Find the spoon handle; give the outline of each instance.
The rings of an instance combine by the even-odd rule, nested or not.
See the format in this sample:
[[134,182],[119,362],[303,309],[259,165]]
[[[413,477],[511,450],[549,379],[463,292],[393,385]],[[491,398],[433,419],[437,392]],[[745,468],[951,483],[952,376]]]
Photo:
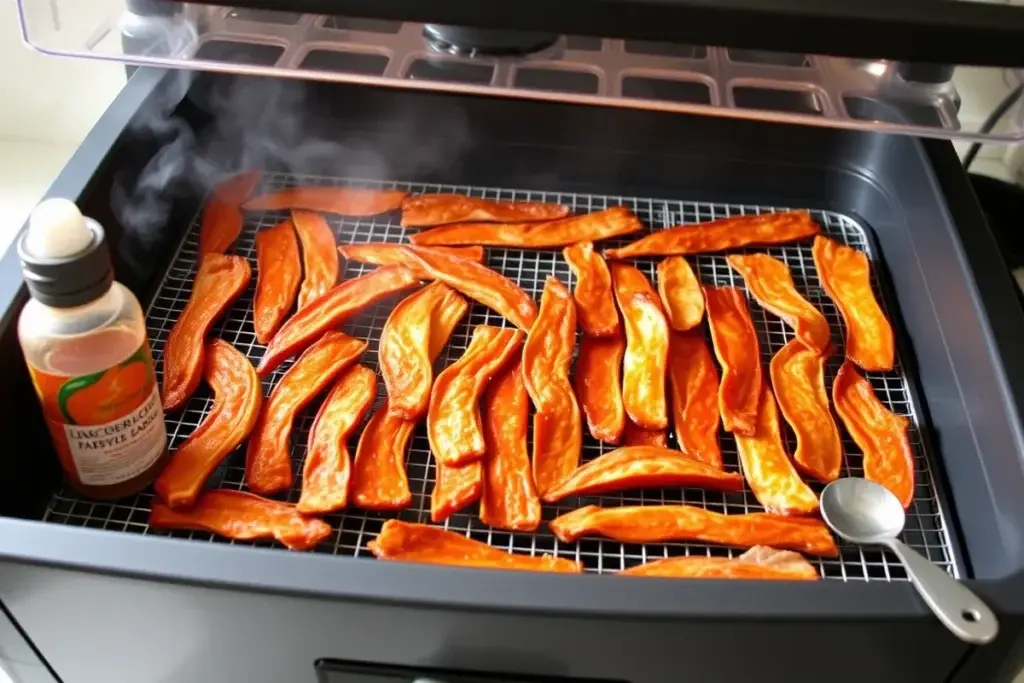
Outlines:
[[998,622],[995,615],[984,602],[965,586],[919,553],[898,540],[894,539],[885,543],[902,562],[912,582],[927,605],[954,635],[967,642],[978,644],[988,643],[994,639],[998,631]]

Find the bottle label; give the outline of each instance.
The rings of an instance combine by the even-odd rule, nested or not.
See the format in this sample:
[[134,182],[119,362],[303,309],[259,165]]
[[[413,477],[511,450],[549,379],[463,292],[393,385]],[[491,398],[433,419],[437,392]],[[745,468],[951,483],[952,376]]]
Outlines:
[[81,376],[68,376],[44,372],[30,366],[30,371],[54,442],[65,469],[74,472],[83,484],[97,486],[112,485],[130,480],[144,472],[160,458],[166,447],[166,426],[148,342],[143,342],[139,349],[126,360],[107,370]]

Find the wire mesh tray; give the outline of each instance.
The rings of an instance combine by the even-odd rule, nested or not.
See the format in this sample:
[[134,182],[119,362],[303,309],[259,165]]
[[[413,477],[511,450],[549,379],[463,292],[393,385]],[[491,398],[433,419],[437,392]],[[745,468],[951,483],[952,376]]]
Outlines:
[[[549,553],[581,561],[589,572],[609,573],[667,556],[690,555],[738,556],[742,551],[694,543],[628,544],[590,538],[569,544],[559,542],[549,531],[546,523],[558,515],[585,505],[656,505],[685,503],[728,514],[763,511],[750,492],[726,494],[695,489],[661,489],[568,499],[557,505],[545,505],[542,527],[535,533],[509,533],[491,529],[478,520],[475,506],[452,517],[442,526],[497,547],[529,554]],[[404,189],[414,193],[451,192],[502,200],[559,202],[580,214],[622,204],[634,211],[650,229],[743,214],[769,212],[789,208],[447,185],[371,181],[267,173],[263,179],[262,191],[295,185],[333,185]],[[908,511],[903,540],[954,575],[959,574],[930,456],[922,440],[919,413],[899,356],[894,371],[866,375],[885,406],[911,420],[910,436],[917,480],[914,500]],[[373,513],[351,508],[324,518],[336,531],[315,552],[371,557],[366,547],[389,516],[417,522],[429,522],[430,494],[436,476],[423,423],[415,431],[405,463],[414,503],[401,513]],[[201,541],[278,548],[272,542],[232,542],[203,532],[169,532],[150,529],[147,522],[153,496],[150,491],[116,503],[93,503],[65,488],[53,496],[43,519],[50,522],[127,532],[166,535]],[[199,222],[195,217],[147,312],[147,325],[160,379],[167,335],[186,304],[196,274]],[[842,359],[843,329],[839,313],[820,285],[808,242],[749,250],[766,251],[789,265],[798,290],[826,316],[839,348],[826,365],[826,381],[830,387]],[[572,287],[576,283],[559,250],[540,251],[488,248],[487,265],[516,281],[538,300],[546,277],[552,273]],[[812,560],[825,578],[844,580],[908,580],[901,566],[882,551],[842,545],[840,558]],[[256,363],[265,349],[256,341],[251,320],[255,276],[251,285],[212,332],[231,343]],[[394,214],[365,219],[327,217],[339,242],[402,241],[405,234]],[[401,294],[346,322],[342,331],[369,342],[361,362],[377,370],[377,341],[388,315]],[[462,355],[475,325],[510,326],[510,322],[475,302],[456,330],[435,367],[444,368]],[[812,214],[826,234],[877,259],[864,227],[844,215],[815,210]],[[762,362],[766,365],[792,334],[785,324],[748,296],[748,304],[760,339]],[[207,388],[201,387],[181,412],[167,417],[172,448],[180,444],[199,424],[213,403]],[[690,257],[702,283],[743,288],[743,279],[729,268],[722,253]],[[248,257],[255,271],[254,234],[287,218],[283,212],[250,213],[232,253]],[[229,456],[211,478],[210,485],[241,490],[244,472],[244,445]],[[319,402],[315,402],[298,417],[290,451],[296,472],[301,471],[307,439]],[[844,431],[844,475],[863,476],[862,455]],[[720,441],[727,470],[740,471],[734,438],[722,431]],[[612,448],[591,438],[585,431],[582,459],[588,461]],[[341,260],[341,278],[352,278],[374,267]],[[263,381],[265,396],[290,365],[289,361]],[[654,281],[655,260],[638,260],[637,265]],[[286,500],[297,502],[302,477],[298,477]],[[791,453],[794,439],[787,426],[783,433]],[[380,382],[376,407],[384,400],[384,384]]]

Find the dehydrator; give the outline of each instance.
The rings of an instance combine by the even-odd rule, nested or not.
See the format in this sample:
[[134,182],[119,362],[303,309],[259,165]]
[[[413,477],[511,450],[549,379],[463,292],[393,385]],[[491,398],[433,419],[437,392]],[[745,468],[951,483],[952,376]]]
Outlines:
[[[967,129],[951,64],[1020,67],[1024,8],[949,0],[934,17],[921,3],[646,2],[579,0],[563,3],[239,2],[237,7],[149,0],[50,4],[64,13],[60,22],[47,20],[42,1],[20,0],[23,37],[43,51],[131,63],[131,78],[50,188],[49,195],[68,197],[107,228],[117,276],[142,299],[159,376],[167,334],[185,305],[196,273],[200,211],[211,186],[234,171],[260,169],[260,192],[300,185],[373,188],[560,203],[579,213],[626,205],[650,230],[744,214],[807,208],[825,235],[869,254],[875,290],[896,330],[897,367],[867,376],[886,407],[908,417],[917,483],[903,539],[984,597],[1000,617],[1000,637],[985,647],[961,644],[933,618],[892,555],[843,543],[838,559],[811,559],[824,580],[811,583],[615,578],[613,572],[670,554],[739,554],[700,543],[628,544],[596,539],[559,543],[545,523],[585,503],[644,505],[686,503],[729,514],[760,510],[752,493],[722,494],[689,488],[573,498],[544,508],[544,523],[536,533],[491,530],[468,508],[443,526],[509,551],[577,559],[587,572],[569,576],[374,561],[366,547],[389,517],[427,523],[435,472],[424,427],[417,427],[406,462],[414,503],[399,513],[373,513],[350,508],[326,517],[334,532],[311,553],[288,552],[272,542],[227,541],[202,532],[166,532],[148,527],[152,492],[109,503],[85,500],[63,483],[17,342],[16,319],[27,298],[15,246],[0,260],[0,374],[3,378],[4,475],[0,479],[0,661],[17,681],[488,682],[581,681],[1002,682],[1024,669],[1024,435],[1022,429],[1024,311],[950,139],[1009,141],[1024,138],[1023,113],[999,129]],[[575,282],[559,250],[487,249],[486,263],[538,298],[548,275]],[[798,290],[825,314],[838,340],[843,320],[821,286],[806,242],[760,248],[789,265]],[[366,218],[328,217],[338,242],[404,241],[396,214]],[[252,286],[212,330],[256,362],[264,351],[252,332]],[[342,330],[369,343],[362,362],[375,368],[378,337],[396,296],[346,322]],[[792,334],[781,321],[751,302],[764,366]],[[180,444],[211,408],[211,394],[203,388],[167,424],[172,445]],[[475,304],[438,361],[440,368],[460,357],[476,324],[510,324]],[[692,258],[703,284],[744,286],[719,252]],[[254,261],[254,235],[287,214],[249,211],[233,252]],[[243,448],[228,457],[214,475],[216,486],[242,488]],[[300,464],[316,404],[298,420],[291,456]],[[844,434],[845,475],[863,475],[856,447]],[[738,467],[732,436],[719,439],[729,469]],[[373,268],[342,259],[343,280]],[[586,437],[584,460],[610,449]],[[841,363],[838,353],[826,365],[830,382]],[[265,392],[282,376],[279,369],[264,379]],[[635,262],[652,277],[654,260]]]

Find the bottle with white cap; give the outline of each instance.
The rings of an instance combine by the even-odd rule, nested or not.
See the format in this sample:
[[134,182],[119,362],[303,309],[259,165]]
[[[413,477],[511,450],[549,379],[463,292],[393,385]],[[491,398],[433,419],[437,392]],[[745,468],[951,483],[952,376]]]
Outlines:
[[71,486],[84,496],[107,501],[140,492],[155,479],[167,457],[167,434],[144,317],[138,298],[114,279],[110,256],[101,225],[82,215],[77,206],[67,199],[55,198],[42,201],[30,216],[29,226],[18,245],[23,274],[31,297],[19,318],[19,339],[59,459]]

